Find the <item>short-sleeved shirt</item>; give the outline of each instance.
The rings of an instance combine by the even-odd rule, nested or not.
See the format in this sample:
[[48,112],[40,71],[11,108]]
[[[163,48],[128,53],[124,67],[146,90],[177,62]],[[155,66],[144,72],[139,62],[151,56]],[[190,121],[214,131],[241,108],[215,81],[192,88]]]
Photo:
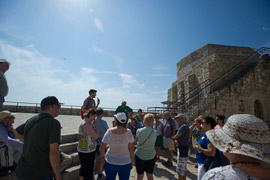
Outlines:
[[[207,149],[207,147],[210,142],[207,137],[205,133],[203,135],[198,141],[199,144],[202,148]],[[204,164],[205,159],[205,155],[202,153],[198,153],[200,152],[196,151],[196,161],[200,164]]]
[[178,142],[180,146],[183,146],[188,147],[189,145],[189,139],[190,135],[189,124],[187,123],[183,124],[179,127],[179,128],[177,132],[177,134],[181,134],[182,135],[178,138]]
[[129,128],[134,136],[136,135],[137,128],[138,130],[138,125],[136,124],[132,125],[130,121],[128,124],[128,130]]
[[172,131],[175,127],[176,129],[175,124],[175,123],[173,119],[171,118],[170,118],[167,120],[166,121],[163,127],[163,136],[167,138],[170,138],[172,135]]
[[108,125],[106,121],[101,119],[96,119],[98,123],[99,135],[99,141],[101,142],[106,131],[109,127],[108,126]]
[[137,121],[137,123],[141,123],[142,121],[142,120],[139,115],[136,115],[135,117]]
[[122,106],[121,104],[120,106],[118,106],[115,112],[115,114],[119,113],[120,112],[124,112],[128,118],[128,113],[133,111],[129,106],[125,106],[125,110]]
[[155,129],[157,133],[157,137],[158,136],[162,135],[162,131],[163,125],[160,121],[158,125],[157,126],[156,121],[154,121],[153,124],[153,129]]
[[50,144],[56,143],[60,143],[60,136],[61,134],[60,129],[60,125],[59,121],[55,119],[49,114],[42,113],[33,117],[28,120],[23,124],[16,128],[16,131],[20,134],[24,135],[24,142],[23,151],[20,159],[17,165],[16,172],[17,176],[23,179],[39,179],[48,178],[52,176],[53,171],[50,162],[49,154],[50,152]]
[[[157,136],[156,131],[149,127],[146,126],[146,127],[138,129],[136,133],[138,134],[138,138],[137,145],[139,145],[144,142],[144,141],[146,142],[140,146],[137,147],[135,152],[136,156],[137,156],[142,160],[150,160],[154,158],[156,154],[155,148],[154,148]],[[150,136],[150,134],[152,130],[153,130],[152,134]],[[146,141],[144,140],[148,137],[149,135],[149,137]]]
[[23,142],[19,141],[21,140],[16,139],[15,134],[14,136],[13,132],[9,131],[8,130],[6,126],[2,123],[0,121],[0,147],[1,147],[7,144],[12,146],[17,150],[20,152],[22,152],[23,146]]
[[111,129],[108,129],[105,134],[103,138],[102,142],[109,145],[109,147],[107,151],[105,156],[105,160],[110,164],[117,165],[125,165],[131,163],[130,150],[129,152],[128,144],[134,142],[134,138],[130,130],[128,128],[125,134],[114,134]]
[[237,180],[257,180],[256,178],[252,177],[241,171],[237,168],[232,166],[233,165],[226,165],[228,166],[223,166],[212,169],[206,172],[206,173],[202,178],[202,180]]
[[83,105],[83,107],[84,105],[86,109],[95,108],[96,106],[95,100],[92,98],[89,97],[85,99]]

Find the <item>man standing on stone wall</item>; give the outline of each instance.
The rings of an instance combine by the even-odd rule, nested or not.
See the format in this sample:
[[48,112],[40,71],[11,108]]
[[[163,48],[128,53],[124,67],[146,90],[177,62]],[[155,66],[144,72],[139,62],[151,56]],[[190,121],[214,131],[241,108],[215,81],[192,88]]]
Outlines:
[[89,93],[89,97],[88,97],[85,99],[81,108],[81,115],[82,119],[84,119],[83,114],[85,112],[91,108],[93,108],[97,109],[100,103],[100,99],[98,97],[97,100],[97,106],[95,101],[94,99],[96,96],[96,92],[98,92],[94,89],[90,89]]
[[8,92],[8,86],[6,78],[4,73],[9,70],[10,63],[4,59],[0,59],[0,110],[2,110],[3,104],[5,100],[5,98],[3,97],[7,96]]
[[15,172],[19,180],[24,179],[24,180],[31,179],[52,179],[53,173],[54,172],[56,180],[61,180],[60,169],[60,155],[59,151],[60,137],[60,125],[59,121],[53,118],[58,116],[61,105],[56,97],[52,96],[48,96],[41,101],[41,113],[33,117],[28,120],[23,124],[16,128],[15,134],[24,138],[24,144],[23,151]]
[[166,150],[168,156],[168,160],[163,164],[167,167],[171,167],[173,166],[172,159],[173,161],[173,156],[175,148],[174,141],[173,137],[174,137],[176,130],[175,124],[174,120],[170,117],[170,113],[169,112],[165,112],[164,114],[163,135],[163,143],[164,147]]

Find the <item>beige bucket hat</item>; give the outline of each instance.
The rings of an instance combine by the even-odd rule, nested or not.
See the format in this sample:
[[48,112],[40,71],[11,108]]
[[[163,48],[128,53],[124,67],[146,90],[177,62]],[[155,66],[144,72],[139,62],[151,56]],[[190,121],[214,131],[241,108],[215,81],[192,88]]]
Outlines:
[[8,111],[1,111],[0,114],[0,122],[1,122],[7,117],[15,117],[15,114],[12,113]]
[[258,159],[265,162],[270,163],[270,139],[269,128],[267,124],[262,120],[258,118],[253,115],[247,114],[237,114],[229,117],[223,128],[214,130],[210,130],[206,132],[207,137],[214,146],[221,151],[231,153],[240,154]]

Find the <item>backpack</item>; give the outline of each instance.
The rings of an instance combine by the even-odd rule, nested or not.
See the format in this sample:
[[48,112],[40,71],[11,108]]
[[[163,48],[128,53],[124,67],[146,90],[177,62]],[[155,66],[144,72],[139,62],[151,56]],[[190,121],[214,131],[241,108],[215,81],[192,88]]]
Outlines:
[[[80,113],[81,111],[81,118],[84,119],[84,114],[83,116],[84,112],[82,111],[82,107]],[[86,107],[88,107],[90,103],[90,98],[89,97],[87,98],[88,102]]]
[[216,167],[225,166],[230,164],[230,163],[226,156],[223,155],[223,152],[222,152],[217,149],[216,150],[216,156],[212,157],[206,156],[204,164],[204,169],[206,173],[207,171]]

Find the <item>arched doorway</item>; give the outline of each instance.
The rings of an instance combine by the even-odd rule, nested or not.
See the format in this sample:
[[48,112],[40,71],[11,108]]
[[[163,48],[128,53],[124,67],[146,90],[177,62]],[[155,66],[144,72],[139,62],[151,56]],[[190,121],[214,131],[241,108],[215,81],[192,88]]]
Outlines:
[[262,106],[259,100],[256,100],[254,103],[254,115],[259,118],[262,119]]

